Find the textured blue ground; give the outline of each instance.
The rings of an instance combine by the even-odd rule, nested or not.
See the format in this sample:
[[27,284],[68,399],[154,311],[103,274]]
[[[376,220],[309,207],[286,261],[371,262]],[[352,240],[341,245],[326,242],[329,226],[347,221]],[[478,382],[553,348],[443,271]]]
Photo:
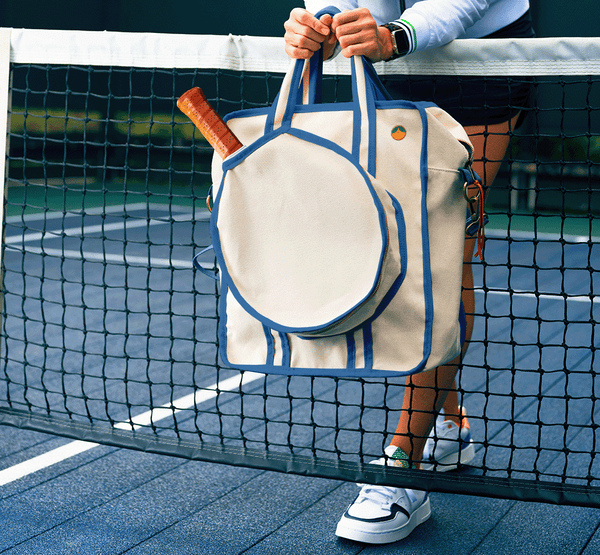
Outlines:
[[[354,484],[197,462],[104,447],[97,448],[0,488],[0,553],[21,554],[201,554],[220,555],[245,553],[260,554],[337,554],[358,553],[454,555],[458,554],[591,555],[597,553],[600,546],[600,511],[596,509],[558,506],[481,498],[461,495],[432,494],[432,517],[403,542],[386,546],[374,547],[336,539],[334,533],[335,523],[358,490]],[[6,467],[66,442],[59,438],[0,426],[1,468]]]

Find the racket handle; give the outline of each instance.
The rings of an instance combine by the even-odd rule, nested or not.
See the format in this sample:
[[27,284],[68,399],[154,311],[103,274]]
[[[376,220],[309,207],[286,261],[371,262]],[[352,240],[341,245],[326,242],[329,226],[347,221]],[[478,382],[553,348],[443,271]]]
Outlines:
[[178,108],[191,119],[191,120],[210,144],[221,157],[225,158],[240,149],[243,145],[209,103],[206,97],[200,88],[194,87],[186,92],[178,99],[177,104]]

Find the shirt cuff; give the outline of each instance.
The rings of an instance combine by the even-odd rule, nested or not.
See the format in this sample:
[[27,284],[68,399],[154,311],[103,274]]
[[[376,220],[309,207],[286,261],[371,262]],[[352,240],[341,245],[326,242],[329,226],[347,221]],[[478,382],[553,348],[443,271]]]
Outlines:
[[409,49],[408,54],[427,48],[430,41],[430,28],[426,20],[419,14],[410,14],[406,13],[406,16],[392,22],[394,24],[403,27],[406,31],[409,38]]

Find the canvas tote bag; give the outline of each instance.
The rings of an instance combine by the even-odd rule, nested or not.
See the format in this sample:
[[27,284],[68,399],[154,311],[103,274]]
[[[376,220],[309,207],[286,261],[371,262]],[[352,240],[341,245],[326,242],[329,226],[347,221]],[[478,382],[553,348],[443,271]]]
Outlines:
[[223,161],[215,155],[213,163],[213,209],[211,217],[211,232],[221,282],[219,338],[221,359],[229,366],[241,369],[285,374],[371,377],[410,374],[437,366],[458,356],[464,336],[464,315],[461,310],[461,284],[466,202],[462,189],[471,179],[472,148],[463,127],[434,104],[390,100],[369,61],[357,56],[352,60],[352,102],[323,104],[318,101],[323,62],[315,55],[311,61],[293,61],[272,107],[234,112],[224,119],[245,146]]

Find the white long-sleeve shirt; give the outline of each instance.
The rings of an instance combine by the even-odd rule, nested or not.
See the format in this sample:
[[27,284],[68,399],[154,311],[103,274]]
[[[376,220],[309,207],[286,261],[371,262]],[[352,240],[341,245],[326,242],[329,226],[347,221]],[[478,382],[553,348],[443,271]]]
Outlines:
[[334,6],[343,11],[364,7],[368,8],[378,24],[394,22],[406,28],[412,38],[411,52],[441,46],[457,38],[479,38],[490,34],[514,22],[529,10],[529,0],[406,0],[406,9],[402,14],[399,0],[376,0],[362,1],[356,0],[305,0],[306,9],[313,14],[328,6]]

